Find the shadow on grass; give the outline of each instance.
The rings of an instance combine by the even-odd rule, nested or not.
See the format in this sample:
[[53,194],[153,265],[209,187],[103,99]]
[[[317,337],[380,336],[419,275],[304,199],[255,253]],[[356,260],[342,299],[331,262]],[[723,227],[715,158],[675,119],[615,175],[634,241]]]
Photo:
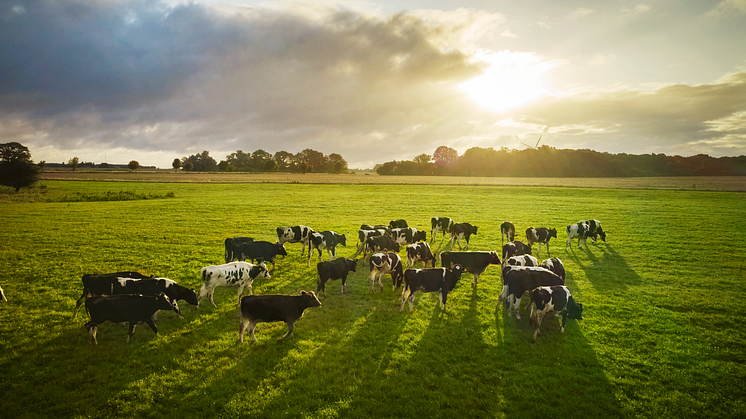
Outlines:
[[[642,278],[633,270],[622,256],[615,250],[613,246],[605,242],[578,249],[574,249],[566,254],[572,262],[583,270],[586,278],[594,287],[600,291],[615,291],[626,290],[627,286],[632,285],[638,285],[642,282]],[[572,279],[571,272],[568,272],[568,279]]]

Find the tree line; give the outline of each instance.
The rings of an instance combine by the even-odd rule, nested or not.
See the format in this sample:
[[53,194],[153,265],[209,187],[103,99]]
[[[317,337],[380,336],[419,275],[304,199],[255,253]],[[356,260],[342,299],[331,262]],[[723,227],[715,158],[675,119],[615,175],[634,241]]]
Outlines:
[[327,156],[320,152],[311,149],[307,149],[295,154],[284,151],[279,151],[273,154],[261,149],[249,153],[239,150],[226,156],[225,160],[218,162],[210,156],[208,151],[174,160],[172,166],[176,170],[180,168],[187,171],[228,171],[261,172],[288,171],[305,173],[309,172],[344,173],[348,171],[348,164],[340,154],[332,153]]
[[645,154],[639,155],[622,153],[614,154],[586,149],[577,150],[567,149],[558,149],[544,145],[535,149],[514,150],[503,147],[499,149],[475,147],[467,150],[460,157],[455,149],[444,146],[438,147],[433,155],[422,154],[409,161],[390,161],[376,166],[376,172],[381,175],[441,175],[464,176],[506,177],[642,177],[665,176],[746,176],[746,156],[716,158],[703,154],[687,157],[658,154]]

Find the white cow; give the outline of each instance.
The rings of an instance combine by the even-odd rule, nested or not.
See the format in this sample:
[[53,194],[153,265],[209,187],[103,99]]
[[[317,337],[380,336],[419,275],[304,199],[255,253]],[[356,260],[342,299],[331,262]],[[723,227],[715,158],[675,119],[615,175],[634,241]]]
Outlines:
[[260,265],[256,265],[246,262],[233,262],[221,265],[214,265],[203,267],[201,271],[201,276],[203,284],[198,297],[198,303],[207,294],[212,305],[216,307],[213,298],[214,289],[219,286],[224,287],[238,286],[238,299],[239,305],[244,287],[248,287],[250,295],[253,295],[252,282],[259,277],[270,279],[271,277],[264,263]]

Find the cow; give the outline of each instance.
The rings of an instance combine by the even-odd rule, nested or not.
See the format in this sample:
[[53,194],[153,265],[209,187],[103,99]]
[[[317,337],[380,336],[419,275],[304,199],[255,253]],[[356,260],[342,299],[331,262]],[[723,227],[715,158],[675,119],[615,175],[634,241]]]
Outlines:
[[121,290],[121,284],[120,279],[124,278],[141,279],[148,279],[154,277],[145,275],[138,272],[130,271],[100,274],[84,274],[81,279],[83,283],[83,291],[81,297],[77,300],[73,318],[75,318],[79,309],[84,303],[87,297],[94,296],[125,294],[129,294],[125,290]]
[[585,220],[577,222],[584,224],[588,226],[587,231],[586,237],[590,237],[593,239],[593,243],[597,243],[597,238],[599,235],[604,243],[606,240],[606,234],[603,230],[601,226],[601,222],[598,220],[592,219],[594,220]]
[[450,228],[453,224],[453,220],[448,217],[433,217],[431,220],[431,241],[433,241],[438,232],[441,231],[443,232],[443,236],[450,231]]
[[466,242],[465,248],[468,248],[471,235],[476,235],[478,227],[472,225],[468,223],[457,223],[451,225],[449,232],[450,232],[450,247],[452,250],[454,240],[456,240],[458,244],[460,251],[461,249],[460,241],[463,237]]
[[367,253],[386,252],[390,251],[398,253],[400,250],[399,244],[394,241],[394,239],[389,236],[383,235],[385,236],[377,236],[369,237],[366,241],[364,252],[364,257],[367,257]]
[[255,342],[254,330],[257,324],[261,322],[276,322],[283,321],[286,323],[288,331],[279,339],[282,340],[289,335],[293,340],[293,325],[303,314],[306,308],[319,307],[322,305],[314,292],[309,292],[301,291],[299,295],[256,295],[246,296],[242,298],[240,306],[241,315],[239,331],[239,342],[243,342],[244,331],[248,323],[248,329],[250,338]]
[[415,269],[407,269],[404,273],[404,290],[402,294],[400,312],[402,312],[408,299],[411,313],[413,312],[413,304],[417,291],[430,292],[439,291],[439,302],[442,309],[446,312],[447,294],[452,291],[463,272],[463,268],[458,265],[451,269],[447,268]]
[[389,234],[391,229],[389,226],[383,225],[372,225],[362,224],[360,228],[360,230],[385,230],[385,234]]
[[566,226],[567,239],[565,251],[571,244],[573,238],[578,238],[578,248],[585,246],[587,249],[586,241],[588,237],[592,238],[595,244],[599,235],[605,243],[606,233],[601,229],[600,221],[596,220],[584,220],[577,223]]
[[521,320],[519,310],[523,294],[539,286],[564,285],[564,280],[552,272],[544,268],[538,267],[528,267],[508,266],[503,269],[503,279],[504,287],[498,299],[496,310],[499,309],[501,302],[510,303],[508,307],[508,313],[509,317],[512,309],[516,314],[516,319]]
[[107,321],[115,323],[129,322],[129,328],[127,342],[128,344],[136,326],[141,323],[146,323],[158,336],[158,331],[152,317],[160,310],[176,310],[173,303],[164,293],[157,296],[134,295],[128,294],[127,295],[93,296],[84,301],[91,320],[84,325],[91,336],[95,344],[97,344],[96,334],[99,325]]
[[359,230],[358,235],[358,242],[356,252],[353,256],[354,257],[364,251],[366,242],[369,237],[377,236],[381,236],[387,234],[389,230],[385,229],[375,229],[373,230]]
[[552,257],[541,262],[540,266],[553,272],[564,280],[566,277],[564,266],[560,259],[555,257]]
[[537,250],[537,254],[540,253],[542,243],[546,244],[547,252],[549,255],[549,242],[552,237],[557,238],[557,230],[553,228],[550,229],[541,227],[542,228],[535,228],[531,227],[526,230],[526,237],[527,243],[529,247],[533,245],[533,243],[538,243],[539,245]]
[[503,252],[503,261],[505,265],[508,259],[514,256],[518,256],[527,254],[530,255],[532,254],[531,247],[527,245],[520,241],[515,241],[504,244],[502,252]]
[[349,271],[356,272],[356,267],[357,259],[343,258],[339,258],[327,262],[323,261],[317,264],[318,281],[317,282],[317,293],[322,292],[326,298],[325,288],[326,282],[329,280],[342,279],[342,284],[341,293],[344,294],[346,287],[346,281]]
[[307,267],[310,267],[310,260],[314,249],[318,251],[319,261],[320,263],[322,260],[322,249],[327,249],[330,261],[336,257],[336,246],[338,245],[346,246],[346,237],[344,234],[340,235],[333,231],[327,231],[329,230],[311,234],[309,241],[309,252],[307,258]]
[[238,256],[235,251],[235,247],[240,243],[254,242],[254,239],[250,237],[230,237],[225,239],[224,246],[225,244],[225,263],[228,263],[232,261],[238,260]]
[[514,241],[515,233],[515,227],[513,223],[508,221],[506,221],[501,224],[500,228],[501,234],[501,245],[504,245],[504,240],[506,237],[508,242]]
[[576,303],[568,288],[561,285],[559,286],[544,286],[533,289],[530,293],[530,322],[534,327],[533,343],[535,343],[540,332],[539,327],[544,317],[551,312],[561,315],[561,319],[560,332],[563,333],[567,318],[579,320],[583,319],[582,315],[583,307],[581,303]]
[[419,231],[415,228],[411,228],[393,228],[391,231],[391,236],[396,242],[402,246],[422,241],[426,241],[426,232],[422,231]]
[[495,251],[481,251],[463,252],[448,251],[440,253],[441,263],[441,267],[453,268],[459,264],[465,271],[473,274],[474,279],[473,286],[477,286],[479,276],[492,264],[500,265],[501,263],[498,253]]
[[214,289],[218,287],[238,286],[238,301],[240,302],[244,287],[248,288],[250,294],[253,294],[252,283],[257,278],[262,278],[271,279],[270,273],[264,264],[256,265],[246,262],[239,261],[221,265],[212,265],[201,268],[202,286],[198,298],[198,303],[203,297],[208,296],[209,300],[214,307],[217,307],[213,299]]
[[0,300],[6,302],[7,302],[7,299],[1,286],[0,289]]
[[403,219],[399,219],[397,220],[391,220],[389,224],[390,229],[401,228],[408,228],[408,223]]
[[435,269],[436,259],[431,250],[430,245],[426,242],[409,244],[406,248],[407,266],[413,268],[417,261],[423,261],[423,266],[425,269],[430,261],[433,269],[434,267]]
[[301,257],[304,254],[305,248],[309,243],[309,236],[315,232],[311,227],[300,225],[297,226],[289,227],[278,227],[276,230],[278,238],[277,243],[281,245],[285,243],[301,243],[302,245]]
[[387,252],[389,253],[376,253],[371,256],[369,261],[370,275],[371,291],[375,293],[375,285],[376,279],[383,290],[383,285],[381,281],[381,277],[386,274],[391,274],[394,289],[398,288],[402,284],[404,276],[401,258],[397,253]]
[[271,262],[273,267],[270,273],[274,273],[276,267],[274,258],[278,255],[283,256],[287,256],[287,253],[283,246],[279,244],[266,241],[250,241],[252,242],[238,243],[234,243],[234,252],[238,261],[243,261],[250,260],[253,262],[261,264],[264,262]]
[[538,259],[530,255],[521,255],[519,256],[513,256],[507,259],[505,263],[506,266],[539,266]]

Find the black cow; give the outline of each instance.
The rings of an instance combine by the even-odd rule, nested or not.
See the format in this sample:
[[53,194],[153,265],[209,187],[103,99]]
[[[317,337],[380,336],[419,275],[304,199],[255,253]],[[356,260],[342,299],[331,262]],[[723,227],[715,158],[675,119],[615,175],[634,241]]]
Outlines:
[[383,252],[387,252],[389,251],[397,253],[400,251],[400,247],[398,243],[396,243],[394,239],[389,236],[376,236],[372,237],[369,237],[366,241],[364,252],[364,258],[369,253]]
[[330,261],[336,257],[336,246],[338,245],[346,246],[346,237],[344,234],[340,235],[333,231],[323,231],[321,232],[311,234],[309,241],[309,252],[307,258],[307,267],[310,267],[310,260],[314,249],[318,250],[319,262],[322,262],[322,249],[327,249]]
[[307,226],[299,225],[300,226],[286,227],[278,227],[276,230],[278,239],[277,241],[280,245],[284,245],[284,243],[302,243],[302,249],[301,256],[304,254],[305,248],[308,244],[310,235],[315,232],[313,229]]
[[417,261],[423,261],[423,267],[426,268],[429,261],[431,262],[432,268],[435,268],[436,259],[432,252],[428,242],[423,242],[419,243],[415,243],[407,246],[406,249],[407,265],[412,269]]
[[499,297],[496,309],[499,309],[501,302],[510,303],[508,309],[508,314],[510,317],[511,309],[516,313],[516,318],[520,321],[520,315],[519,310],[523,294],[530,291],[539,286],[564,285],[564,280],[554,273],[542,267],[530,267],[508,266],[503,269],[503,289]]
[[85,299],[90,296],[129,294],[121,289],[123,284],[121,283],[120,278],[147,279],[154,277],[144,275],[138,272],[129,271],[121,272],[99,274],[85,274],[82,276],[83,290],[81,297],[77,300],[73,318],[75,318],[79,309],[84,303]]
[[461,249],[460,241],[463,237],[466,241],[466,249],[469,245],[469,240],[471,235],[476,235],[478,227],[472,225],[468,223],[456,223],[451,226],[450,231],[450,235],[451,239],[450,248],[453,249],[453,241],[456,240],[458,244],[460,251]]
[[419,231],[415,228],[408,228],[393,228],[391,231],[391,235],[398,244],[402,246],[422,241],[426,241],[426,232],[422,231]]
[[358,235],[358,241],[356,253],[352,257],[356,256],[362,252],[364,252],[366,242],[369,237],[380,236],[388,234],[389,230],[387,229],[376,229],[374,230],[359,230]]
[[453,220],[448,217],[433,217],[431,220],[431,241],[435,239],[435,237],[439,231],[443,231],[443,236],[450,231],[450,228],[453,224]]
[[344,294],[346,287],[346,281],[349,271],[356,272],[356,267],[357,259],[343,258],[327,261],[318,262],[317,267],[318,278],[317,287],[317,293],[322,292],[326,298],[325,288],[326,282],[330,280],[342,279],[342,284],[341,293]]
[[107,321],[115,323],[128,322],[129,328],[127,342],[128,343],[137,325],[144,322],[158,335],[157,328],[152,318],[159,310],[175,310],[174,303],[164,294],[156,296],[129,295],[95,296],[88,298],[85,303],[86,308],[90,315],[91,320],[84,325],[92,337],[95,344],[97,344],[96,334],[99,325]]
[[573,319],[582,320],[583,307],[581,303],[576,303],[568,288],[564,286],[553,286],[534,288],[530,293],[531,308],[530,321],[534,326],[533,342],[536,342],[537,337],[540,333],[539,328],[542,321],[545,315],[552,312],[560,314],[561,318],[560,332],[564,334],[564,328],[567,318]]
[[500,228],[501,234],[501,245],[504,245],[504,240],[507,236],[508,242],[514,241],[515,233],[515,227],[513,223],[508,221],[506,221],[501,224]]
[[477,286],[479,276],[487,269],[490,264],[495,264],[500,265],[501,262],[497,251],[483,251],[463,252],[447,251],[440,254],[441,262],[441,267],[453,268],[459,264],[465,271],[473,274],[474,278],[473,285]]
[[401,258],[398,254],[389,252],[390,253],[376,253],[371,256],[369,261],[370,273],[371,291],[375,293],[375,285],[376,279],[383,290],[383,285],[381,281],[381,277],[386,274],[391,274],[394,289],[399,287],[403,281],[403,270]]
[[173,302],[176,313],[181,317],[181,312],[177,303],[178,300],[183,300],[194,306],[198,306],[198,299],[194,290],[185,287],[178,284],[174,281],[166,278],[149,278],[145,279],[125,279],[122,293],[131,294],[137,294],[155,296],[163,293]]
[[274,273],[276,267],[274,259],[278,255],[287,256],[287,252],[281,244],[264,241],[250,241],[252,242],[238,243],[234,245],[234,251],[238,261],[243,261],[250,260],[260,264],[263,262],[271,262],[273,267],[270,273]]
[[557,230],[553,228],[551,229],[540,227],[542,228],[535,228],[531,227],[526,230],[526,237],[527,243],[529,247],[533,245],[533,243],[538,243],[537,256],[540,252],[542,243],[546,244],[547,250],[548,255],[549,253],[549,242],[552,237],[557,238]]
[[444,268],[422,269],[407,269],[404,273],[404,290],[402,294],[400,312],[402,312],[407,301],[409,299],[410,313],[413,312],[413,304],[415,295],[418,291],[429,292],[440,291],[439,300],[441,308],[446,311],[447,295],[452,290],[463,272],[463,268],[457,265],[452,269]]
[[507,243],[503,247],[503,262],[505,263],[510,258],[514,256],[518,256],[526,254],[531,255],[531,247],[527,245],[520,241],[515,241]]
[[281,340],[290,335],[290,339],[294,338],[293,333],[293,325],[303,314],[305,309],[311,307],[320,307],[321,304],[315,293],[302,291],[301,290],[300,295],[252,295],[243,297],[240,305],[241,315],[239,331],[239,342],[243,342],[243,337],[247,322],[249,327],[248,331],[252,341],[257,342],[254,334],[254,330],[257,324],[261,322],[276,322],[283,321],[286,323],[288,331],[279,339]]
[[401,228],[406,228],[408,227],[408,223],[403,219],[400,219],[396,220],[391,220],[389,224],[390,229]]
[[564,280],[566,276],[565,269],[563,264],[559,258],[553,257],[541,262],[540,266],[553,272]]
[[255,240],[250,237],[231,237],[225,239],[225,262],[227,263],[238,260],[238,256],[235,251],[235,246],[241,243],[252,242]]

